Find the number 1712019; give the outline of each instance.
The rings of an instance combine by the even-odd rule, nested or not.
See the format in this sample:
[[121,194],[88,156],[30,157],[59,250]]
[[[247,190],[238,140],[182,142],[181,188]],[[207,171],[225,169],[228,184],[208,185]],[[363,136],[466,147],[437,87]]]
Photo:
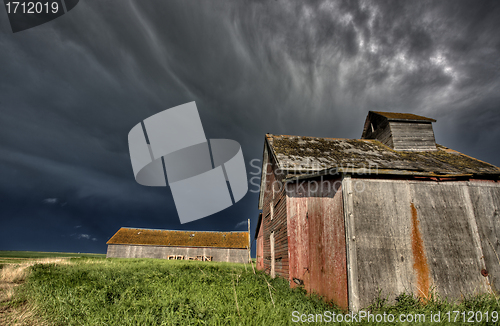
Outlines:
[[44,13],[52,13],[54,14],[58,12],[59,6],[58,2],[54,2],[50,3],[48,2],[44,3],[40,2],[7,2],[6,5],[7,11],[9,14],[12,13],[35,14],[35,13],[39,14]]

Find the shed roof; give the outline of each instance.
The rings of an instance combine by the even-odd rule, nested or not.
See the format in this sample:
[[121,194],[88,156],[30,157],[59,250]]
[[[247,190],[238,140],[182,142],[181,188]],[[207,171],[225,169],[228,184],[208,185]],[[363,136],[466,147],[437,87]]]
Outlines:
[[419,121],[432,122],[436,122],[436,120],[431,118],[426,117],[413,114],[409,113],[384,112],[377,111],[369,111],[371,112],[382,116],[386,118],[390,121]]
[[315,172],[334,168],[339,172],[359,172],[363,171],[380,174],[435,176],[449,175],[454,176],[465,175],[500,176],[500,171],[498,167],[437,144],[437,151],[423,151],[419,152],[401,151],[396,151],[376,140],[358,139],[323,138],[266,134],[266,140],[272,154],[281,170],[296,174]]
[[249,232],[222,232],[200,231],[181,231],[171,230],[149,229],[131,228],[121,227],[109,240],[106,244],[150,245],[168,246],[179,247],[202,247],[225,248],[248,248],[249,244]]

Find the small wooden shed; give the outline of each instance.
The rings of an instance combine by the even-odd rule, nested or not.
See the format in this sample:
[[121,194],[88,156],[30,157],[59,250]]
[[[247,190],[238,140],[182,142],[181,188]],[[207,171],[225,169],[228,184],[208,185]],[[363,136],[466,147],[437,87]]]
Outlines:
[[435,143],[432,124],[436,120],[411,114],[380,112],[368,112],[361,139],[324,138],[266,134],[265,139],[259,205],[260,213],[255,236],[257,240],[257,266],[268,273],[286,278],[292,286],[304,286],[308,291],[317,293],[341,306],[355,311],[371,304],[378,296],[393,299],[402,292],[411,292],[425,299],[434,290],[442,297],[459,300],[464,294],[486,293],[500,290],[500,266],[497,254],[500,250],[500,168]]
[[185,231],[130,228],[122,227],[111,237],[107,243],[107,258],[148,258],[171,259],[194,260],[206,260],[222,262],[227,262],[248,263],[250,256],[250,240],[249,232],[221,232],[199,231]]

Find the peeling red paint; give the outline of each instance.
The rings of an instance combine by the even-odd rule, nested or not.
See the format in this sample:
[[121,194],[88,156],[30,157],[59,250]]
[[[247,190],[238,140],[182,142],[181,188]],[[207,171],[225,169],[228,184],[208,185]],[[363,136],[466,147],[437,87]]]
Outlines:
[[308,292],[313,292],[322,296],[328,301],[332,301],[341,308],[348,308],[347,279],[346,252],[342,194],[340,187],[333,186],[336,180],[322,181],[319,186],[313,187],[305,182],[303,186],[304,191],[300,191],[298,187],[290,185],[287,201],[289,220],[288,224],[290,264],[290,282],[292,286],[303,285]]
[[[267,175],[264,194],[262,212],[262,240],[261,244],[262,250],[263,262],[262,266],[263,270],[269,273],[274,265],[275,275],[289,279],[289,260],[288,247],[287,220],[285,187],[280,187],[284,175],[277,170],[276,163],[273,157],[269,155],[269,160],[270,164],[267,165]],[[274,255],[271,248],[271,233],[273,233],[274,241]]]
[[418,291],[418,296],[424,299],[428,299],[429,295],[430,283],[429,268],[426,257],[424,244],[422,238],[419,227],[419,222],[417,214],[417,211],[412,201],[410,205],[411,209],[412,221],[412,249],[414,261],[413,267],[416,274]]
[[[256,263],[257,261],[256,268],[259,270],[264,270],[264,257],[263,228],[263,223],[261,223],[259,227],[258,235],[256,243],[257,247],[256,248]],[[262,214],[261,214],[259,218],[262,218]]]

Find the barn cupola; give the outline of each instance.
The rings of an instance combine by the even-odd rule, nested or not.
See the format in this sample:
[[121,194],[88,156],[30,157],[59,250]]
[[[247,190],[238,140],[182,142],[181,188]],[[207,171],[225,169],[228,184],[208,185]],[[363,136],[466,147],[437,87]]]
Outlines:
[[432,122],[436,122],[436,120],[429,118],[412,114],[404,113],[383,112],[369,111],[363,130],[362,139],[376,139],[395,150],[402,151],[430,151],[437,150],[432,126]]

